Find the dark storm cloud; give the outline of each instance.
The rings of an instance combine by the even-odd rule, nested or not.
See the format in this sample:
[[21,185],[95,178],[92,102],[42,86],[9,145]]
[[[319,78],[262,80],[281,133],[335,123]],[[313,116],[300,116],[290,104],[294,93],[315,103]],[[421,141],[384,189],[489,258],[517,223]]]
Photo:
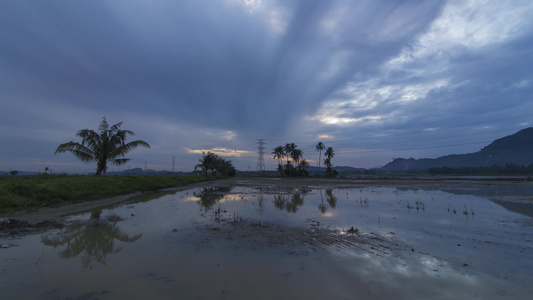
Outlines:
[[[2,147],[3,157],[15,155],[17,148],[52,139],[47,151],[52,153],[54,144],[70,139],[77,129],[96,126],[103,115],[113,123],[122,121],[142,138],[150,137],[152,157],[138,160],[164,161],[176,154],[186,162],[189,154],[217,147],[247,151],[249,156],[243,165],[255,163],[256,138],[261,137],[274,144],[300,140],[307,153],[313,153],[313,143],[321,135],[357,154],[356,144],[405,147],[411,132],[422,132],[422,138],[457,135],[471,122],[486,127],[488,123],[522,114],[532,108],[526,98],[532,93],[530,16],[531,8],[527,1],[513,3],[495,2],[481,4],[476,1],[347,1],[117,1],[5,1],[0,4],[0,69],[2,108],[0,112],[1,137],[9,147]],[[462,143],[437,138],[436,143]],[[389,139],[370,139],[380,135]],[[445,133],[438,130],[454,127]]]
[[[323,98],[356,73],[366,71],[384,58],[397,52],[405,40],[424,28],[438,10],[438,5],[429,6],[421,1],[390,4],[381,7],[371,2],[355,5],[351,2],[317,1],[294,1],[277,3],[287,10],[285,31],[275,32],[264,24],[258,24],[253,15],[239,14],[234,7],[227,7],[221,2],[209,2],[209,6],[190,1],[166,2],[166,10],[142,11],[151,4],[137,4],[125,11],[99,1],[76,3],[42,2],[34,3],[16,3],[3,9],[5,18],[2,33],[5,43],[0,53],[15,80],[15,86],[57,101],[73,102],[81,106],[102,106],[114,111],[124,108],[153,110],[159,113],[181,117],[193,117],[207,125],[236,129],[244,127],[256,130],[270,130],[273,124],[283,127],[287,120],[314,110]],[[407,23],[416,23],[416,28],[400,38],[382,37],[370,30],[391,21],[387,18],[406,18],[402,15],[394,15],[395,11],[405,6],[411,9],[426,5],[427,19],[420,22],[420,15]],[[355,8],[353,19],[344,18],[335,29],[335,38],[322,30],[323,22],[336,22],[334,12]],[[319,78],[329,67],[330,59],[344,51],[342,64],[326,78]]]

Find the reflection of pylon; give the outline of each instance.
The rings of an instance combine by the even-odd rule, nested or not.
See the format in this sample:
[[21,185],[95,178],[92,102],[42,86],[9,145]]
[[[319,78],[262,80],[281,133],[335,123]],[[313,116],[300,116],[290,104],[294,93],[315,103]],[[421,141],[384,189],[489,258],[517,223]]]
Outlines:
[[258,147],[258,153],[257,170],[258,172],[262,172],[265,171],[264,154],[264,144],[265,144],[263,139],[258,139],[258,143],[257,141]]

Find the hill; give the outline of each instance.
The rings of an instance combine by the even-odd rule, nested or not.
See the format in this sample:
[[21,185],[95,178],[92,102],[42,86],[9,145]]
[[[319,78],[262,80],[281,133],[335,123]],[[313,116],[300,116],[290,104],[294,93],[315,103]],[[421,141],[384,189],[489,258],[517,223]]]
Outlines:
[[495,165],[503,166],[507,164],[526,165],[533,164],[533,128],[531,127],[519,131],[515,134],[498,139],[493,142],[476,153],[448,155],[433,159],[424,158],[420,159],[416,159],[412,158],[408,159],[400,158],[396,159],[382,167],[381,171],[393,172],[404,171],[416,171],[427,170],[431,168],[438,168],[447,167],[451,168],[472,167],[489,167]]

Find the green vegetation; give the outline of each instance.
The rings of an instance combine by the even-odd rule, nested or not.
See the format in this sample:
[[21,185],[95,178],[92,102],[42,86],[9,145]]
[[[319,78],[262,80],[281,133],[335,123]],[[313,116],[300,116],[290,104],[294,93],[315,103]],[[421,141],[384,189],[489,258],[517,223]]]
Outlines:
[[332,147],[328,147],[325,152],[325,156],[324,165],[326,166],[326,170],[325,173],[326,177],[334,177],[338,175],[338,173],[336,170],[332,169],[332,165],[333,167],[331,160],[335,155],[334,151]]
[[108,162],[118,166],[127,163],[130,159],[122,157],[130,151],[140,146],[150,148],[149,144],[142,140],[138,140],[127,143],[125,142],[128,135],[135,135],[132,131],[120,129],[122,122],[116,124],[110,127],[104,117],[98,129],[99,133],[89,129],[83,129],[78,131],[76,136],[83,138],[81,143],[71,141],[58,146],[55,153],[67,152],[71,152],[83,162],[87,162],[96,161],[97,165],[96,175],[100,177],[102,173],[106,173]]
[[198,160],[200,163],[195,166],[195,169],[200,169],[204,171],[204,175],[207,175],[210,170],[212,175],[217,175],[219,174],[225,176],[236,176],[236,170],[231,161],[223,158],[211,152],[206,152],[208,153],[202,152],[202,158]]
[[[288,143],[284,146],[278,146],[273,149],[273,158],[278,160],[278,170],[281,176],[307,176],[308,174],[307,168],[309,167],[309,163],[303,157],[303,151],[294,143]],[[282,165],[283,158],[287,158],[285,166]]]
[[44,205],[59,205],[88,200],[93,200],[105,197],[126,194],[138,191],[152,191],[165,188],[184,185],[192,183],[216,179],[218,177],[187,175],[189,176],[167,175],[139,176],[129,175],[96,177],[92,176],[78,176],[42,174],[37,176],[19,177],[0,177],[0,213],[8,213],[15,210],[25,210],[38,208]]

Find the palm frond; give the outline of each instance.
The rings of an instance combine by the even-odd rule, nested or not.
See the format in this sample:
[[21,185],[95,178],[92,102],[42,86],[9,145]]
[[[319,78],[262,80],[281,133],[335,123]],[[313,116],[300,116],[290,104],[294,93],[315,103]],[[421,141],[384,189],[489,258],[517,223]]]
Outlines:
[[118,166],[123,165],[130,161],[132,159],[126,158],[118,158],[120,159],[116,159],[112,160],[112,164]]
[[120,128],[123,122],[119,122],[119,123],[113,125],[110,130],[113,132],[117,132],[120,131]]
[[94,152],[90,149],[87,147],[77,142],[71,142],[73,141],[59,145],[55,152],[55,154],[65,152],[71,152],[78,158],[84,162],[89,162],[95,159]]
[[125,155],[132,150],[136,149],[138,147],[143,147],[150,148],[150,146],[147,142],[140,140],[136,140],[123,145],[121,145],[112,150],[109,154],[109,158],[114,159]]
[[109,128],[109,124],[107,122],[105,117],[103,117],[102,121],[99,126],[98,130],[102,132],[105,131],[107,131]]

